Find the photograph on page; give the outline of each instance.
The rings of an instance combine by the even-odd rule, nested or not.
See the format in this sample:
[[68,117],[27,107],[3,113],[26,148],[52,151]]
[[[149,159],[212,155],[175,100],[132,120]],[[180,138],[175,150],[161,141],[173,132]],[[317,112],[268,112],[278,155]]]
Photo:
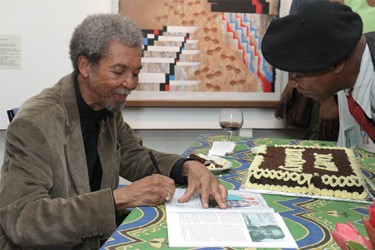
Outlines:
[[[227,205],[228,209],[252,209],[262,211],[273,211],[273,209],[269,207],[264,199],[261,194],[253,193],[246,191],[232,190],[228,190]],[[178,200],[186,191],[186,189],[178,188],[175,191],[172,201],[166,203],[167,209],[172,209],[175,207],[180,209],[184,208],[188,209],[192,209],[196,208],[200,210],[201,208],[202,210],[201,195],[199,192],[194,193],[193,197],[188,201],[184,203],[179,203]],[[210,197],[209,202],[209,208],[217,209],[219,210],[217,203],[213,197]]]

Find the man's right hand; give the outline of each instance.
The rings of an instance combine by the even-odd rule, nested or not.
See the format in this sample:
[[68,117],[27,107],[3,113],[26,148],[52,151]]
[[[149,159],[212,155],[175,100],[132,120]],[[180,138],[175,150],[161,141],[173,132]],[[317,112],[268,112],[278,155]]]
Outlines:
[[156,206],[161,204],[165,202],[167,198],[171,200],[175,191],[175,185],[174,180],[168,177],[158,174],[153,174],[155,175],[148,176],[134,182],[127,186],[114,190],[113,193],[117,210],[123,210],[127,208],[141,206]]

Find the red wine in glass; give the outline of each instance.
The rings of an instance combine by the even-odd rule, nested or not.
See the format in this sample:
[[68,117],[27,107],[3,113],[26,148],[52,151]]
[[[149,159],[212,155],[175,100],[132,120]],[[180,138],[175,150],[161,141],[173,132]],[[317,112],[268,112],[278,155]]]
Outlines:
[[242,124],[241,123],[233,122],[227,122],[223,121],[225,122],[220,122],[220,126],[224,129],[231,130],[229,131],[234,131],[239,130],[242,126]]
[[231,139],[232,135],[233,132],[240,129],[242,127],[243,123],[243,114],[241,109],[222,109],[220,112],[220,116],[219,123],[222,128],[228,133],[228,139]]

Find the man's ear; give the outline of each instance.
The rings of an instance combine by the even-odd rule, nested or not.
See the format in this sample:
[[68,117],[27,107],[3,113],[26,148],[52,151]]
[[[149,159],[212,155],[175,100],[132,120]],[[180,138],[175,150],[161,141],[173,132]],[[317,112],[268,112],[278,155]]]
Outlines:
[[78,58],[78,68],[81,75],[85,78],[87,78],[89,76],[90,70],[90,66],[87,57],[83,55],[80,55]]
[[335,73],[341,73],[343,71],[345,64],[345,60],[340,61],[335,67],[334,70]]

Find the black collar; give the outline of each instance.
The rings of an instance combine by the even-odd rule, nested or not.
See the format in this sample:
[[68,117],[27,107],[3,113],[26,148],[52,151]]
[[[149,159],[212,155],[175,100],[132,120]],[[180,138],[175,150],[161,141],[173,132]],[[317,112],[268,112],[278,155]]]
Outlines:
[[75,89],[78,108],[80,116],[81,126],[82,126],[88,129],[92,129],[95,124],[101,120],[105,119],[108,115],[109,111],[105,109],[98,111],[93,110],[84,100],[81,94],[78,84],[78,76],[79,75],[75,74],[74,81],[74,85]]

